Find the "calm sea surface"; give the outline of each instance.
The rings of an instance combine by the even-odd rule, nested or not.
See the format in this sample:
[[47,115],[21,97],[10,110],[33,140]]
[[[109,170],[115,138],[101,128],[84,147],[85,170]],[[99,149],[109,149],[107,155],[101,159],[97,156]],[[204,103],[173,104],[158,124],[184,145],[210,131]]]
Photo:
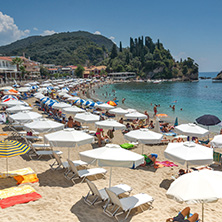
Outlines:
[[[120,83],[109,85],[96,89],[95,96],[102,101],[112,100],[115,96],[119,102],[119,106],[126,108],[134,108],[140,111],[148,111],[150,115],[153,115],[153,104],[157,104],[161,105],[157,109],[159,113],[164,113],[168,114],[168,121],[173,122],[177,116],[180,123],[187,122],[194,122],[196,118],[202,115],[207,114],[217,115],[222,120],[222,83],[212,83],[212,79],[208,79],[204,80],[199,80],[199,82],[164,82],[159,84],[147,83]],[[207,72],[203,73],[199,73],[199,76],[210,77],[215,77],[218,72]],[[211,127],[211,131],[217,131],[220,127]],[[175,104],[175,112],[169,107]],[[122,105],[122,98],[126,98],[125,103]]]

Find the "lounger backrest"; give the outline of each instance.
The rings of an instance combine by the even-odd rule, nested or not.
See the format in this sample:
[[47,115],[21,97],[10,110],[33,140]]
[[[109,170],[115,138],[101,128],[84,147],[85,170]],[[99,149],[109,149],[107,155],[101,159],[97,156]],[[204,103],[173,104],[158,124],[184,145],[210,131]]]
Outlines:
[[121,202],[120,201],[117,195],[113,192],[107,188],[105,188],[106,191],[109,197],[111,202],[116,205],[121,207],[122,208]]
[[71,160],[67,159],[69,165],[71,169],[75,174],[79,176],[78,170],[77,169],[73,162]]
[[60,158],[56,152],[53,152],[53,154],[55,158],[59,165],[62,165],[62,162]]
[[98,196],[100,196],[100,194],[95,184],[89,180],[87,178],[86,181],[92,193]]

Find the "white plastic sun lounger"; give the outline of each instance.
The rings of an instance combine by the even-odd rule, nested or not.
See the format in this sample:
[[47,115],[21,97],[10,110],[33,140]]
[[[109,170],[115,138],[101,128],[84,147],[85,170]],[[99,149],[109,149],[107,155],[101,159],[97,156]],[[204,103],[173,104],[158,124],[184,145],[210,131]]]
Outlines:
[[[103,189],[98,190],[95,184],[87,179],[86,180],[86,181],[88,185],[90,190],[85,198],[84,196],[83,198],[85,203],[86,203],[91,206],[91,205],[99,203],[103,201],[105,201],[109,199],[107,192]],[[113,191],[117,196],[126,192],[130,193],[132,190],[133,189],[129,186],[125,184],[118,184],[118,185],[108,188]],[[91,197],[94,197],[91,202],[89,199],[90,198],[91,200]]]
[[[150,206],[151,208],[152,203],[154,200],[152,197],[147,194],[142,193],[136,194],[136,195],[120,199],[118,197],[114,192],[109,189],[105,188],[106,191],[109,197],[110,201],[114,206],[112,209],[113,212],[109,211],[108,208],[104,208],[104,212],[109,216],[116,216],[114,217],[118,220],[117,216],[121,214],[126,212],[127,213],[125,219],[128,217],[132,209],[137,208],[135,207],[140,207],[143,212],[143,210],[142,205],[148,203]],[[118,213],[117,213],[119,209],[123,210],[121,211]]]
[[[65,175],[67,175],[69,172],[68,167],[69,169],[69,165],[67,161],[66,162],[62,162],[60,156],[55,152],[54,151],[53,155],[55,159],[55,162],[52,164],[50,166],[52,170],[57,170],[61,168],[61,167],[67,170],[66,171],[64,174]],[[76,167],[81,166],[87,165],[89,164],[81,160],[75,160],[73,161],[72,161]]]
[[98,178],[96,177],[98,174],[102,174],[103,176],[104,177],[107,171],[108,170],[106,170],[102,168],[96,168],[80,170],[78,171],[76,167],[72,161],[68,159],[68,163],[70,168],[68,169],[70,169],[69,173],[72,173],[72,176],[70,177],[69,178],[67,174],[67,179],[70,179],[75,185],[75,180],[78,179],[82,179],[81,182],[81,183],[87,178],[85,177],[91,176],[95,176],[96,180]]

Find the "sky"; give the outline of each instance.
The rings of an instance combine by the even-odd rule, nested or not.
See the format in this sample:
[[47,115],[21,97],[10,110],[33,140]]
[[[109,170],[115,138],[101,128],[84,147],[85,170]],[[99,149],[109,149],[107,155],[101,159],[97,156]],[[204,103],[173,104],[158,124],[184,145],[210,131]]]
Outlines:
[[188,0],[184,1],[176,0],[111,0],[30,0],[9,0],[5,1],[1,1],[0,10],[0,45],[5,45],[20,39],[35,35],[50,35],[61,32],[69,32],[81,30],[103,35],[109,38],[119,46],[121,40],[123,47],[129,46],[130,37],[135,38],[142,36],[150,36],[156,43],[158,38],[163,44],[165,48],[170,50],[171,53],[176,60],[183,59],[190,57],[199,65],[199,72],[218,72],[222,70],[222,30],[221,26],[222,22],[222,1],[218,0]]

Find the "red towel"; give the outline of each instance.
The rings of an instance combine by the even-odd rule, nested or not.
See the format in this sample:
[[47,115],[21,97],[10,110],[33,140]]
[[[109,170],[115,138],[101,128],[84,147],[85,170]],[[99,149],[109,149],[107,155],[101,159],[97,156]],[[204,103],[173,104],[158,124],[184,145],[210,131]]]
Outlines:
[[8,207],[13,206],[17,204],[27,203],[28,202],[37,200],[41,198],[42,196],[39,194],[35,192],[31,192],[33,193],[23,194],[25,195],[19,195],[10,197],[0,200],[0,207],[3,209]]

